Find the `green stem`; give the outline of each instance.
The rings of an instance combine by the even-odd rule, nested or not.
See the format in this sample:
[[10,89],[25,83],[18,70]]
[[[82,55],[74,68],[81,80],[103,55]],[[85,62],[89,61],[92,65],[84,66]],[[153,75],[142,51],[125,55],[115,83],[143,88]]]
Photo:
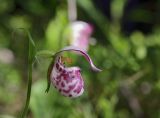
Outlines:
[[21,118],[25,118],[25,117],[27,114],[30,101],[31,92],[32,82],[32,65],[35,58],[35,46],[34,41],[33,41],[31,36],[28,30],[25,30],[27,33],[29,39],[28,48],[28,84],[27,93],[27,97],[23,112],[22,113]]
[[31,93],[32,79],[32,62],[31,64],[28,60],[29,64],[28,75],[28,86],[27,93],[27,97],[24,109],[22,113],[21,118],[24,118],[26,115],[28,110],[30,99]]

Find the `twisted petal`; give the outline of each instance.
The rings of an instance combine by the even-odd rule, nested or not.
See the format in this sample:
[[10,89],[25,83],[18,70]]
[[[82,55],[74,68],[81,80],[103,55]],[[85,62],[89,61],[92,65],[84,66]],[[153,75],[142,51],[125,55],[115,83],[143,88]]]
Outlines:
[[97,68],[93,63],[93,62],[88,54],[83,50],[77,47],[71,46],[67,46],[69,47],[66,47],[61,50],[54,55],[57,55],[65,51],[70,51],[77,52],[79,54],[83,55],[90,64],[92,70],[97,71],[102,71],[102,70]]

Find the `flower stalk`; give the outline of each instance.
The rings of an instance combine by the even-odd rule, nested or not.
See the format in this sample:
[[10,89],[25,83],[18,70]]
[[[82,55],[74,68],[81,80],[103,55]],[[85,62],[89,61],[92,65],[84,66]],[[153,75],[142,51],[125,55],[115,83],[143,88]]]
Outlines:
[[35,59],[35,46],[34,41],[33,41],[31,36],[29,32],[29,31],[24,29],[27,33],[29,39],[28,48],[29,46],[28,51],[28,85],[27,92],[27,96],[23,112],[22,113],[20,118],[25,118],[25,117],[27,114],[30,101],[31,92],[32,82],[32,72],[33,66],[32,68],[33,64],[33,63]]

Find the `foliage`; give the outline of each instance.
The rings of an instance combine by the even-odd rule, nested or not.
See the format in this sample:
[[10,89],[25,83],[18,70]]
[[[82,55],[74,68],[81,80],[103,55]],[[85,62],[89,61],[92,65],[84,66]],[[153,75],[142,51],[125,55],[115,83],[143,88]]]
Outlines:
[[[94,32],[93,36],[96,41],[95,45],[90,45],[89,52],[95,64],[104,71],[97,73],[91,72],[86,61],[82,59],[84,57],[73,57],[75,65],[79,65],[82,69],[82,73],[85,83],[85,92],[80,98],[72,99],[62,96],[51,86],[49,93],[45,93],[47,83],[47,70],[51,60],[45,54],[53,53],[65,45],[68,38],[66,28],[69,23],[67,16],[67,2],[63,0],[59,1],[51,0],[46,1],[40,0],[29,0],[25,1],[17,0],[1,0],[0,9],[0,86],[0,118],[10,118],[19,116],[23,108],[26,99],[27,83],[27,70],[28,64],[27,60],[28,42],[27,36],[24,32],[18,31],[13,35],[11,34],[15,29],[20,28],[29,29],[36,46],[39,56],[37,55],[38,62],[37,60],[34,64],[33,71],[33,80],[31,97],[31,101],[29,106],[29,110],[27,114],[29,118],[112,118],[133,118],[137,117],[154,118],[159,118],[160,116],[160,67],[160,28],[157,22],[153,27],[153,31],[148,34],[143,34],[141,30],[134,31],[129,35],[125,35],[121,28],[124,6],[127,0],[115,0],[111,2],[111,12],[112,20],[110,21],[96,6],[92,0],[77,0],[78,15],[78,19],[81,20],[92,23],[94,26]],[[131,14],[133,21],[138,20],[141,22],[153,22],[150,17],[154,15],[144,11],[139,14]],[[146,15],[145,19],[140,18],[142,13],[142,17]],[[38,52],[45,49],[46,51]]]

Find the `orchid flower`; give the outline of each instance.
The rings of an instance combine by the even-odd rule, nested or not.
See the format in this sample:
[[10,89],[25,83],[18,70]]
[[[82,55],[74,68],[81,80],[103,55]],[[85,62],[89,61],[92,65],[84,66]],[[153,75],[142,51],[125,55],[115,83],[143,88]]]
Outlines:
[[62,56],[63,52],[67,51],[71,52],[69,51],[75,52],[79,54],[84,56],[87,61],[88,61],[90,65],[92,70],[97,71],[101,71],[100,69],[96,68],[96,67],[93,63],[90,57],[86,52],[79,48],[77,47],[70,46],[66,47],[61,50],[54,55],[55,56],[54,63],[51,64],[48,73],[48,78],[56,89],[63,95],[65,96],[74,98],[80,96],[84,91],[84,82],[81,75],[81,71],[79,67],[65,67],[64,62],[63,64]]
[[79,48],[84,50],[87,51],[89,46],[89,41],[91,33],[92,35],[93,29],[92,25],[89,24],[85,22],[81,21],[74,21],[76,22],[72,22],[71,25],[71,37],[70,44],[73,46],[79,47]]

